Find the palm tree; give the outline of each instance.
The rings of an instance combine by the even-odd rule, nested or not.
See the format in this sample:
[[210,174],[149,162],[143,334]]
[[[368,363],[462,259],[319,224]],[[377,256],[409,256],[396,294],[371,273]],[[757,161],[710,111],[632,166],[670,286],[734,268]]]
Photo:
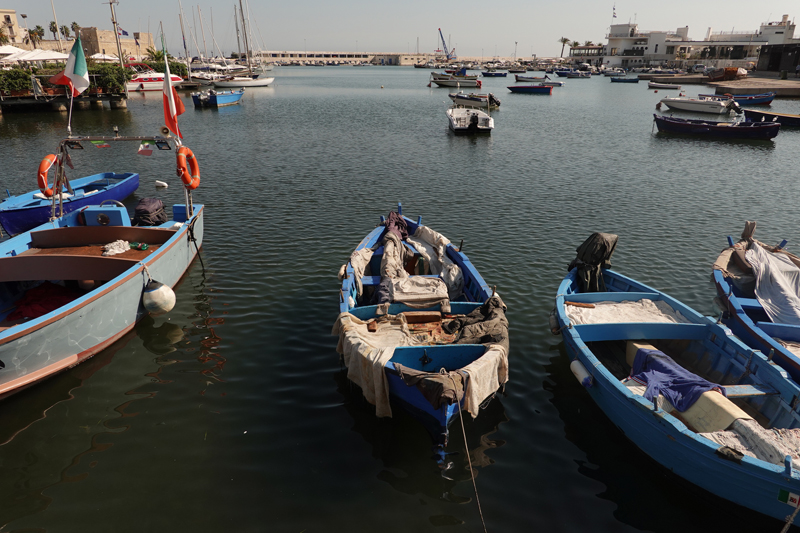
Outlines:
[[5,45],[9,43],[9,38],[4,28],[0,28],[0,45]]
[[558,40],[562,45],[561,56],[562,58],[563,56],[563,54],[565,46],[570,43],[570,39],[566,38],[567,37],[563,37]]
[[67,25],[62,25],[60,29],[61,34],[63,35],[66,40],[69,40],[71,36],[70,35],[70,29]]
[[77,22],[73,21],[70,26],[71,29],[73,33],[77,36],[80,34],[80,27]]
[[595,44],[590,40],[584,42],[584,46],[592,46]]
[[570,45],[572,48],[580,46],[580,43],[577,41],[572,41]]
[[34,29],[30,31],[30,36],[33,41],[34,47],[35,49],[37,41],[40,44],[43,39],[45,34],[45,30],[41,25],[37,25]]
[[59,32],[59,30],[55,22],[56,21],[51,21],[49,28],[49,30],[53,35],[53,39],[56,40]]
[[146,49],[146,55],[149,60],[154,61],[164,61],[164,52],[157,50],[151,46]]

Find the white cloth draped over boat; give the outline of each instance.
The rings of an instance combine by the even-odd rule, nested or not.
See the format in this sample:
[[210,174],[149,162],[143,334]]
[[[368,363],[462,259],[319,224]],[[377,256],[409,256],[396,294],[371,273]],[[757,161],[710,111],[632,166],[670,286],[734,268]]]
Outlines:
[[800,325],[800,269],[786,255],[770,253],[761,246],[755,244],[747,250],[745,256],[752,268],[756,278],[755,294],[757,299],[773,322],[794,325]]
[[[389,315],[377,321],[377,332],[369,332],[367,323],[348,313],[341,313],[334,326],[331,334],[339,336],[337,350],[343,357],[345,365],[348,369],[347,377],[361,388],[367,401],[376,406],[376,417],[392,417],[392,412],[389,400],[389,386],[384,367],[392,357],[395,347],[402,346],[421,345],[410,332],[403,315]],[[508,381],[508,354],[501,345],[491,345],[483,355],[460,370],[468,375],[464,395],[463,406],[474,418],[478,415],[481,403]]]
[[637,301],[609,302],[598,302],[592,307],[576,306],[566,302],[566,313],[573,325],[588,324],[619,323],[690,323],[680,312],[675,310],[665,302],[660,300],[656,301],[645,298]]

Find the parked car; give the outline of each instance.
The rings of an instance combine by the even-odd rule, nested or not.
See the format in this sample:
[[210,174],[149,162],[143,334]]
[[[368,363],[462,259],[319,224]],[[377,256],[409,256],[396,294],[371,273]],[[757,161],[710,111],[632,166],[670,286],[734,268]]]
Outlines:
[[707,69],[708,68],[704,65],[697,64],[692,66],[691,71],[691,72],[696,73],[705,73]]

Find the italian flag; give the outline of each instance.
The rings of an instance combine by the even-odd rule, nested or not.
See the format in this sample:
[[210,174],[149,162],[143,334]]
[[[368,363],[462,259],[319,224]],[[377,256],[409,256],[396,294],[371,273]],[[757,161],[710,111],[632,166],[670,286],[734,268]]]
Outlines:
[[65,70],[49,79],[50,83],[69,86],[73,97],[77,96],[87,89],[90,85],[87,66],[84,53],[81,42],[80,35],[78,35],[69,55],[66,65]]
[[800,506],[800,496],[785,490],[779,490],[778,500],[791,506],[796,507]]
[[[168,57],[164,46],[165,70],[163,88],[163,102],[165,121],[166,127],[173,133],[182,139],[182,135],[178,127],[177,116],[183,113],[185,110],[184,106],[171,83],[171,76],[169,68]],[[163,46],[163,35],[162,37],[162,48]]]

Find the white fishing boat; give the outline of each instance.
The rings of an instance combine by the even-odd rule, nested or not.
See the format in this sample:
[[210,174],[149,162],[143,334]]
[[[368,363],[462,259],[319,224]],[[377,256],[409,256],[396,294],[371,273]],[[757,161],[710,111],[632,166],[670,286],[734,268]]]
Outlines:
[[447,109],[446,113],[449,121],[450,130],[457,134],[471,134],[490,133],[494,127],[494,121],[492,117],[482,110],[458,106],[454,106]]
[[496,98],[494,94],[490,93],[486,94],[468,93],[458,92],[460,93],[450,93],[449,97],[455,105],[460,105],[465,107],[469,107],[487,109],[497,109],[500,105],[500,100]]
[[739,115],[742,111],[738,104],[733,99],[725,100],[721,100],[709,98],[692,98],[684,96],[677,96],[679,97],[663,98],[656,107],[659,108],[662,103],[672,110],[686,111],[713,114],[726,114],[733,110]]
[[221,88],[238,88],[261,87],[266,87],[273,83],[275,79],[274,77],[263,77],[235,76],[213,81],[214,87]]
[[565,82],[557,80],[545,80],[540,83],[540,85],[548,86],[553,87],[560,87],[564,86]]

